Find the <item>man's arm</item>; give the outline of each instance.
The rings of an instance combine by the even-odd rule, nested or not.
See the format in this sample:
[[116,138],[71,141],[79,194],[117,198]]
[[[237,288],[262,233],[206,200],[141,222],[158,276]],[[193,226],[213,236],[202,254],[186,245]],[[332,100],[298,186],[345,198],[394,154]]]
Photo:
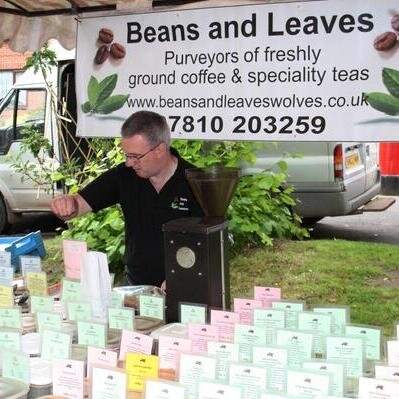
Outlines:
[[57,197],[52,200],[51,204],[51,208],[54,214],[58,217],[63,220],[68,220],[73,218],[87,213],[93,210],[81,195],[77,194],[75,195],[62,195]]

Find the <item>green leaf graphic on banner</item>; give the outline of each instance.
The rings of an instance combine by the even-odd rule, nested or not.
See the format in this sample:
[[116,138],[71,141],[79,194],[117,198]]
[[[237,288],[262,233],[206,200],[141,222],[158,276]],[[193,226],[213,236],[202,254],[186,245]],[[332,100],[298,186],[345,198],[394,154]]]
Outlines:
[[99,105],[111,95],[116,86],[117,80],[117,74],[113,74],[103,79],[99,84],[99,92],[96,104],[94,105]]
[[382,74],[383,82],[390,94],[397,98],[399,98],[399,71],[389,68],[384,68]]
[[100,82],[93,76],[90,77],[87,89],[88,99],[85,103],[81,104],[82,113],[91,113],[108,114],[121,108],[129,97],[129,95],[122,95],[122,94],[111,96],[111,95],[117,84],[117,74],[113,74],[106,77]]
[[365,93],[365,97],[369,105],[373,108],[377,110],[385,113],[392,116],[399,115],[399,99],[391,95],[383,93],[377,92],[373,92],[371,93]]
[[99,92],[99,84],[97,80],[94,76],[91,76],[91,77],[88,84],[87,91],[89,103],[90,103],[93,108],[96,104],[98,98]]
[[108,114],[122,107],[123,105],[126,101],[129,96],[130,95],[116,95],[108,98],[100,105],[97,108],[97,112],[103,114]]

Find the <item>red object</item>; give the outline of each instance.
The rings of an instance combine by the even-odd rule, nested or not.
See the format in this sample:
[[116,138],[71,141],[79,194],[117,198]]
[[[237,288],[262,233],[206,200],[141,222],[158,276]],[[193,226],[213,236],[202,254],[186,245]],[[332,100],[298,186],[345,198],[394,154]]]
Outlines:
[[380,165],[381,175],[399,175],[399,143],[380,143],[379,154]]
[[334,175],[335,179],[342,179],[343,175],[343,154],[342,145],[340,144],[335,146],[334,151]]

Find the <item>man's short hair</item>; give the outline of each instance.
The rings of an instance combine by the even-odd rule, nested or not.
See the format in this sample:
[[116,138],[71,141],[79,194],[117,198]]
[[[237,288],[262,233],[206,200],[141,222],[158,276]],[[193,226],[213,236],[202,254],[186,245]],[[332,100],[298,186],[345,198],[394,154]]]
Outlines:
[[128,138],[137,135],[141,135],[145,137],[151,146],[155,146],[164,141],[168,149],[170,145],[170,129],[166,120],[166,118],[159,114],[151,111],[139,111],[134,113],[126,119],[121,128],[121,134],[122,138]]

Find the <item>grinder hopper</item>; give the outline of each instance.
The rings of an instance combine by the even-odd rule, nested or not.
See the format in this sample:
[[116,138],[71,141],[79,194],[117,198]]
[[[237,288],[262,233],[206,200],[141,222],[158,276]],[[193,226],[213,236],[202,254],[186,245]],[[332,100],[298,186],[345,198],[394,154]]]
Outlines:
[[163,225],[165,256],[165,269],[167,289],[166,301],[168,321],[181,321],[180,315],[180,303],[190,303],[205,304],[210,307],[226,309],[230,306],[229,266],[227,259],[228,239],[227,222],[225,218],[225,214],[239,179],[240,172],[238,168],[216,167],[186,170],[186,176],[192,190],[205,214],[204,218],[185,218],[173,220]]
[[215,166],[208,168],[186,169],[186,177],[195,196],[205,215],[204,222],[211,223],[219,222],[223,220],[229,204],[238,182],[240,175],[240,169],[236,168],[229,168],[222,166]]

